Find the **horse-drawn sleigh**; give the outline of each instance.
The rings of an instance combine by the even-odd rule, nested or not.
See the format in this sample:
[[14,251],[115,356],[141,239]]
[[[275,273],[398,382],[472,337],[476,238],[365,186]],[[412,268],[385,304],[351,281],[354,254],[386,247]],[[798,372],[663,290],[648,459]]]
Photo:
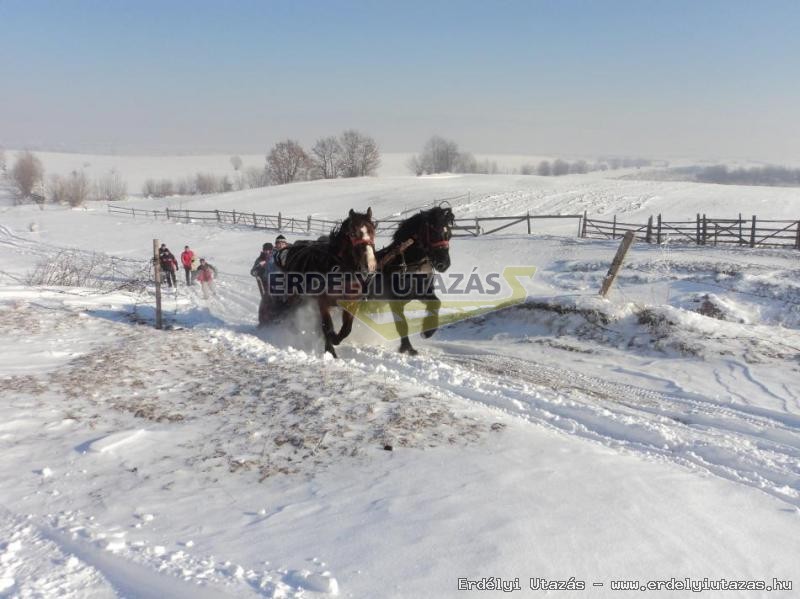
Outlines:
[[[342,310],[342,326],[337,332],[334,328],[330,309],[347,301],[351,306],[362,300],[389,301],[398,307],[393,309],[396,329],[401,339],[400,351],[415,354],[409,339],[409,330],[402,306],[416,299],[425,303],[427,313],[423,336],[427,338],[434,334],[438,325],[438,312],[440,304],[433,287],[433,272],[445,272],[450,266],[449,245],[454,217],[450,207],[437,207],[417,213],[399,224],[388,246],[375,252],[375,225],[370,208],[365,214],[350,210],[348,217],[328,237],[317,241],[299,242],[276,252],[273,258],[278,272],[265,284],[259,311],[259,325],[266,325],[288,314],[302,301],[314,299],[318,305],[326,351],[336,356],[335,348],[350,334],[356,309]],[[408,278],[413,278],[413,285],[408,284]]]

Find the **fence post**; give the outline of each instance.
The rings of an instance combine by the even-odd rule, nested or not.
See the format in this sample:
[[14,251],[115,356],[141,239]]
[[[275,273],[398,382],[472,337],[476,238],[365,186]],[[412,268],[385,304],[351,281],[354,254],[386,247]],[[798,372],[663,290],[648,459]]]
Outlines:
[[708,232],[707,229],[707,218],[705,214],[703,214],[702,219],[702,245],[706,245],[707,241]]
[[257,228],[257,223],[256,214],[257,213],[253,212],[253,224],[254,228]]
[[795,244],[795,249],[800,250],[800,220],[798,220],[797,223],[797,230]]
[[219,210],[215,210],[216,216],[218,222],[221,222],[221,218]]
[[312,217],[310,214],[307,218],[307,231],[309,234],[311,233]]
[[751,230],[750,243],[750,247],[753,248],[755,247],[756,229],[756,224],[757,220],[756,215],[753,215],[752,218]]
[[662,217],[660,213],[657,216],[657,244],[659,245],[661,244],[662,236]]
[[170,211],[168,207],[167,207],[165,211],[166,211],[166,219],[169,220],[171,219]]
[[650,244],[652,241],[652,232],[653,218],[651,214],[648,219],[647,227],[646,232],[646,243]]
[[742,245],[743,244],[743,240],[742,233],[743,235],[742,226],[743,222],[742,219],[742,215],[743,214],[739,213],[738,221],[739,235],[738,245]]
[[531,220],[530,211],[527,211],[527,232],[530,236],[531,232]]
[[716,246],[718,242],[719,227],[719,223],[714,223],[714,246]]
[[700,234],[701,230],[700,225],[700,215],[701,214],[697,213],[696,228],[696,245],[701,245]]
[[162,329],[162,317],[161,294],[161,281],[160,262],[158,253],[159,249],[159,239],[153,239],[153,256],[156,294],[156,329]]
[[235,225],[237,221],[236,220],[236,212],[234,209],[232,212],[232,220],[234,225]]
[[627,231],[624,235],[623,240],[620,245],[614,258],[607,274],[603,281],[600,293],[601,297],[605,298],[617,276],[626,255],[634,240],[635,236],[634,231]]
[[616,213],[613,217],[612,237],[612,240],[616,238],[616,222],[617,220]]
[[583,215],[583,219],[581,236],[582,238],[586,238],[587,234],[587,210],[585,210]]
[[277,216],[277,226],[278,230],[282,230],[282,215],[280,211]]
[[476,217],[475,220],[475,236],[479,236],[480,234],[480,229],[479,218]]

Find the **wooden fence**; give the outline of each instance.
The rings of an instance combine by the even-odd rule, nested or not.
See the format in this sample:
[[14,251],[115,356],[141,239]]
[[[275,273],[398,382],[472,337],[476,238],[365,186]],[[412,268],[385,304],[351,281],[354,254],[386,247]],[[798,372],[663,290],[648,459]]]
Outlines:
[[[576,234],[581,238],[620,239],[628,231],[633,232],[636,239],[649,243],[660,244],[668,240],[672,243],[690,243],[700,245],[731,244],[750,247],[772,247],[800,249],[800,220],[759,220],[755,215],[745,220],[741,214],[735,219],[712,218],[697,213],[696,220],[678,221],[665,221],[660,214],[641,224],[619,221],[615,215],[609,220],[591,218],[585,213],[574,215],[541,215],[528,213],[517,216],[479,217],[456,219],[453,228],[453,237],[474,237],[492,234],[515,227],[529,234],[536,232],[536,221],[551,222],[556,219],[577,220]],[[140,218],[171,220],[182,222],[203,222],[310,235],[325,235],[342,222],[311,217],[299,218],[278,214],[268,215],[251,212],[216,210],[147,210],[108,204],[108,212]],[[377,232],[388,234],[403,220],[398,218],[377,220]]]
[[800,220],[777,220],[759,219],[754,215],[748,219],[743,218],[741,214],[736,219],[712,218],[704,214],[697,214],[695,220],[679,221],[664,221],[661,214],[649,217],[647,223],[641,224],[622,222],[614,215],[612,220],[589,219],[585,212],[580,237],[615,239],[630,231],[641,241],[660,244],[666,241],[702,245],[734,244],[740,246],[790,248],[800,250]]
[[280,212],[276,215],[268,215],[251,212],[216,210],[184,210],[180,209],[150,210],[131,208],[109,204],[108,209],[110,213],[157,220],[174,220],[187,223],[201,223],[205,222],[223,225],[246,226],[255,228],[279,231],[283,232],[324,235],[341,222],[310,217],[302,218],[284,216]]
[[[580,236],[583,215],[536,215],[528,213],[520,216],[482,217],[456,219],[452,228],[454,237],[474,237],[496,233],[524,223],[527,234],[533,234],[535,220],[550,220],[555,219],[578,220],[576,234]],[[383,232],[396,227],[403,220],[397,219],[387,219],[378,221],[378,231]]]
[[[280,212],[276,215],[268,215],[251,212],[214,210],[184,210],[180,209],[150,210],[132,208],[109,204],[108,209],[110,213],[157,220],[172,220],[189,223],[213,223],[221,225],[235,225],[293,233],[324,235],[342,222],[315,218],[311,216],[304,218],[285,216]],[[548,220],[558,219],[577,220],[576,234],[580,235],[583,215],[536,215],[528,213],[521,216],[491,217],[478,217],[466,219],[456,219],[453,227],[454,237],[473,237],[495,233],[524,223],[528,235],[533,232],[536,220]],[[396,228],[404,219],[377,219],[376,228],[378,232],[387,234]]]

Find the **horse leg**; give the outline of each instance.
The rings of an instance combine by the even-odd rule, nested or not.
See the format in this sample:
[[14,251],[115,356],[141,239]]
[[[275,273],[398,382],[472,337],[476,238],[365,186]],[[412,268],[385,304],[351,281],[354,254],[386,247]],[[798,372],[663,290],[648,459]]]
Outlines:
[[438,313],[441,306],[441,302],[435,294],[432,292],[423,299],[427,313],[423,320],[423,327],[422,336],[427,339],[431,337],[437,332],[439,324],[439,318]]
[[342,309],[342,326],[339,332],[332,341],[333,345],[339,345],[351,333],[354,319],[354,314],[347,310]]
[[407,353],[411,355],[416,355],[418,354],[417,350],[413,348],[408,337],[409,328],[407,320],[404,314],[404,307],[407,302],[398,302],[394,301],[392,304],[392,311],[395,317],[394,320],[397,331],[401,339],[401,344],[399,350],[400,353]]
[[333,341],[336,336],[334,331],[332,319],[329,306],[325,298],[321,297],[318,302],[321,318],[323,335],[325,342],[325,351],[330,353],[334,358],[338,357],[335,351]]

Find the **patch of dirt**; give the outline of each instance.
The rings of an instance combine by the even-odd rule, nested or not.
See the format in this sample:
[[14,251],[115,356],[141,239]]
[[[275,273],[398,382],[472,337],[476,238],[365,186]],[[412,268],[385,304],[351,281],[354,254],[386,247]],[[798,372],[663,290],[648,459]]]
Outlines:
[[[142,427],[142,420],[158,426],[191,426],[199,433],[184,443],[183,464],[204,472],[250,473],[260,480],[279,474],[311,475],[337,460],[357,458],[366,459],[373,451],[432,448],[475,443],[491,432],[491,425],[455,411],[444,397],[436,393],[387,380],[381,375],[364,373],[341,362],[313,361],[269,356],[276,351],[265,344],[263,355],[247,355],[205,330],[156,331],[145,327],[114,322],[102,323],[108,339],[42,377],[13,377],[0,380],[0,389],[41,395],[46,389],[58,398],[65,413],[95,429],[108,430]],[[70,334],[77,337],[81,326],[97,327],[97,321],[91,318],[69,319],[68,314],[61,317],[69,322]],[[21,336],[24,331],[10,327],[5,330],[0,320],[0,329],[7,339]],[[32,308],[32,321],[41,308]]]

